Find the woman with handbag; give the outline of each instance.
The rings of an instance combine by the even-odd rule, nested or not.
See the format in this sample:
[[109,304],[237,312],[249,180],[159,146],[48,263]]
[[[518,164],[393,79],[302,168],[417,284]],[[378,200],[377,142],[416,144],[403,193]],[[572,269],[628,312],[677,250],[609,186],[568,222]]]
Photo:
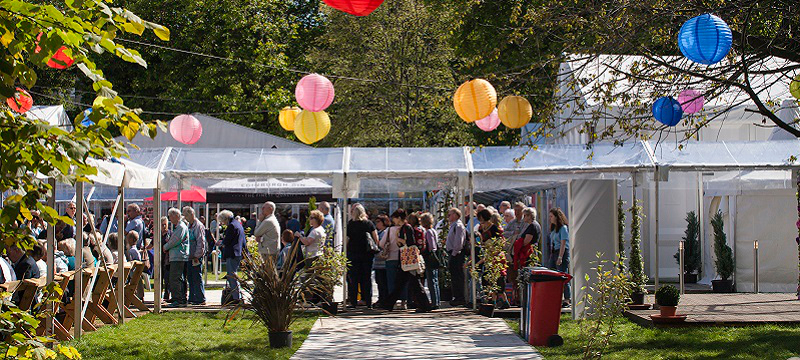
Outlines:
[[427,284],[430,294],[432,310],[438,309],[440,305],[440,292],[439,285],[438,270],[441,266],[441,257],[438,246],[438,235],[435,229],[433,229],[433,216],[429,213],[423,213],[419,218],[421,224],[424,230],[424,236],[426,243],[426,248],[422,253],[426,263],[426,268],[425,273]]
[[372,271],[373,257],[379,250],[377,244],[379,238],[375,226],[369,221],[363,205],[356,203],[351,208],[350,214],[351,218],[347,226],[347,257],[349,261],[347,278],[348,282],[348,299],[350,303],[349,308],[355,308],[358,304],[359,287],[361,296],[367,308],[372,308],[372,286],[371,275]]
[[[416,312],[430,312],[431,308],[430,301],[424,291],[421,279],[417,270],[411,270],[407,271],[398,271],[394,285],[386,301],[381,306],[388,311],[392,311],[396,302],[407,288],[409,298],[413,299],[417,306]],[[413,253],[413,248],[416,248],[413,228],[406,221],[406,212],[402,209],[398,209],[391,216],[393,224],[398,228],[397,238],[395,240],[400,252],[409,251]],[[416,253],[419,253],[417,249]]]

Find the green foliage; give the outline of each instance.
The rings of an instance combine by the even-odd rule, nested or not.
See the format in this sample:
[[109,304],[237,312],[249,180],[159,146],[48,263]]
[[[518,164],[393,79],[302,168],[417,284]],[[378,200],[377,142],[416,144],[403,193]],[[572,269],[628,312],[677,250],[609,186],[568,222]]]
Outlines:
[[[621,259],[625,258],[625,228],[626,216],[625,212],[624,207],[625,202],[620,197],[617,202],[617,206],[618,244],[618,252]],[[623,261],[620,261],[619,266],[620,264],[619,270],[623,272],[625,267]]]
[[[692,273],[696,272],[699,274],[701,270],[701,250],[699,234],[700,232],[700,226],[698,217],[694,211],[688,212],[686,217],[687,227],[683,238],[684,244],[684,273]],[[676,262],[680,263],[680,250],[674,256]]]
[[630,278],[633,285],[633,293],[646,293],[645,286],[647,282],[647,277],[644,272],[644,265],[641,253],[641,236],[642,208],[637,199],[634,203],[630,210],[632,220],[631,225],[631,251],[628,266],[628,270],[630,274]]
[[[481,242],[482,250],[479,262],[483,262],[483,279],[486,281],[481,291],[488,296],[495,295],[505,290],[498,286],[498,280],[502,277],[502,273],[506,270],[507,264],[505,254],[506,239],[500,236]],[[473,278],[477,279],[481,278],[476,267],[471,267],[471,271]]]
[[656,303],[660,306],[677,306],[679,302],[680,298],[680,291],[673,285],[670,284],[661,286],[656,292],[655,295]]
[[715,262],[714,262],[717,274],[724,280],[728,280],[733,275],[734,269],[734,263],[732,249],[727,244],[726,235],[724,232],[724,224],[721,211],[718,211],[712,218],[711,223],[714,233],[714,244]]
[[337,252],[332,246],[325,246],[322,254],[314,260],[311,269],[315,274],[317,285],[315,289],[321,297],[327,301],[332,301],[334,288],[343,284],[343,280],[344,274],[349,264],[349,261],[343,252]]
[[308,215],[309,215],[306,219],[306,223],[304,228],[304,232],[306,236],[307,236],[310,231],[311,227],[310,220],[310,214],[313,210],[317,210],[317,206],[316,199],[313,195],[309,198],[308,207]]
[[594,277],[587,273],[585,277],[587,285],[582,288],[584,309],[580,336],[583,347],[583,359],[601,359],[612,338],[616,335],[615,328],[618,320],[627,307],[632,289],[631,280],[627,273],[616,271],[622,261],[618,253],[615,261],[603,260],[603,253],[596,253],[597,260],[593,262]]

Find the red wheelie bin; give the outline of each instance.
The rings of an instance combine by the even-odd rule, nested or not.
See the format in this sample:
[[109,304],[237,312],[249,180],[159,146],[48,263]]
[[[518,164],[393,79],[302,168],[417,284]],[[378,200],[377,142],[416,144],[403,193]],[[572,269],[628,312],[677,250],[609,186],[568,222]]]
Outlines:
[[521,290],[522,310],[520,325],[520,331],[523,338],[527,340],[529,344],[536,346],[557,346],[563,344],[563,339],[557,334],[561,315],[561,307],[564,285],[572,279],[572,275],[544,268],[534,268],[529,278],[530,282]]

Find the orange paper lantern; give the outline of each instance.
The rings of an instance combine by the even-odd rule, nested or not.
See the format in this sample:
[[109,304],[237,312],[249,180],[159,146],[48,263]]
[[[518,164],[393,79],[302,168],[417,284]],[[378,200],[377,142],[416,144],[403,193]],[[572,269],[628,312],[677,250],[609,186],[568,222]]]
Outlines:
[[288,131],[294,131],[294,124],[296,116],[303,110],[297,107],[284,107],[279,113],[279,122],[282,128]]
[[521,128],[527,124],[532,119],[532,108],[529,102],[524,97],[516,96],[508,96],[502,100],[498,106],[498,114],[502,123],[509,128],[516,129]]
[[497,105],[497,96],[496,91],[492,85],[487,81],[482,79],[477,79],[464,82],[456,91],[453,99],[456,112],[466,123],[472,123],[478,120],[485,118],[490,115]]

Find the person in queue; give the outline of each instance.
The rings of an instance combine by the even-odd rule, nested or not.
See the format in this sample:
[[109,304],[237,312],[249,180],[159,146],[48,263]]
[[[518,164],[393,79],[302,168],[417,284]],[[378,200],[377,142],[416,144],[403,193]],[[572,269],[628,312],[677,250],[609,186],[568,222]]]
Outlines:
[[[552,208],[549,213],[549,218],[550,230],[548,238],[548,242],[550,249],[550,259],[548,267],[562,272],[569,273],[570,253],[569,232],[567,219],[561,208]],[[570,307],[571,291],[570,284],[568,281],[564,287],[564,298],[562,302],[562,307]]]
[[275,215],[275,204],[269,200],[262,205],[259,217],[254,233],[258,246],[258,251],[262,258],[272,257],[273,262],[277,260],[277,257],[280,250],[280,226],[277,218]]
[[226,271],[227,285],[230,289],[230,299],[223,299],[223,304],[238,304],[242,300],[238,277],[236,274],[240,266],[244,249],[246,246],[246,235],[243,227],[240,221],[236,221],[232,212],[228,210],[223,210],[217,216],[218,222],[220,226],[226,226],[224,235],[217,245],[222,247],[222,258],[225,262],[226,266]]
[[[432,214],[426,212],[419,216],[420,223],[424,230],[424,238],[426,243],[426,247],[423,253],[423,257],[427,259],[431,259],[435,257],[438,250],[438,233],[433,227],[433,218]],[[426,266],[425,275],[431,299],[432,310],[439,309],[441,299],[440,295],[438,266],[432,261],[426,261]]]
[[382,214],[377,217],[375,221],[375,225],[379,241],[379,247],[381,247],[381,251],[373,257],[373,268],[378,291],[378,303],[382,303],[389,293],[387,269],[387,261],[388,251],[384,251],[380,244],[386,234],[390,224],[388,216]]
[[448,212],[448,218],[450,225],[446,241],[446,249],[448,256],[448,269],[451,275],[451,286],[453,298],[450,302],[450,306],[460,306],[465,304],[465,276],[464,272],[465,256],[463,249],[465,244],[466,234],[466,229],[461,219],[462,215],[460,210],[456,208],[451,208]]
[[189,206],[185,206],[182,211],[185,220],[188,225],[189,253],[189,260],[186,265],[187,268],[186,273],[189,291],[188,298],[188,302],[193,305],[206,305],[205,291],[203,281],[203,268],[202,264],[206,250],[206,229],[202,222],[197,219],[193,208]]
[[170,270],[169,277],[169,284],[172,302],[167,307],[178,307],[187,305],[187,297],[186,290],[184,286],[184,269],[189,257],[189,232],[188,228],[181,218],[181,212],[175,208],[168,209],[168,218],[173,227],[172,233],[169,238],[168,242],[164,245],[164,251],[169,253]]
[[[408,296],[416,305],[416,312],[431,312],[431,306],[430,301],[424,291],[421,276],[410,271],[399,271],[395,280],[395,285],[382,307],[387,310],[393,310],[397,301],[407,289]],[[416,245],[414,230],[410,224],[406,221],[406,212],[402,209],[398,209],[391,216],[393,224],[399,227],[398,235],[396,240],[398,247]]]
[[370,237],[377,244],[379,240],[377,230],[374,225],[369,219],[363,205],[357,203],[352,206],[350,212],[351,220],[348,221],[347,228],[347,257],[349,261],[348,268],[348,298],[351,308],[355,308],[358,304],[358,295],[360,290],[361,297],[367,308],[372,308],[372,283],[371,279],[373,260],[374,255],[368,242]]

